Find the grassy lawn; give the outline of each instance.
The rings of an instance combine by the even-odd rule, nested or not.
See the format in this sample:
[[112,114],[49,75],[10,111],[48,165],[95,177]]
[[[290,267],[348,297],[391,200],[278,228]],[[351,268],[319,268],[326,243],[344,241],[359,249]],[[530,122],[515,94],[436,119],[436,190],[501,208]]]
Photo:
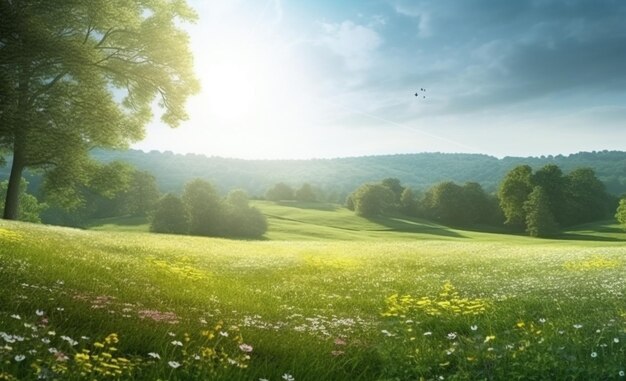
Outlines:
[[[626,244],[607,240],[546,240],[454,230],[417,220],[389,219],[374,221],[361,219],[343,209],[283,206],[260,202],[256,205],[269,216],[270,230],[265,241],[245,241],[150,234],[130,231],[88,231],[0,221],[0,379],[105,379],[326,380],[406,380],[547,379],[620,380],[626,368]],[[624,238],[619,231],[595,231],[590,225],[586,234]],[[141,221],[128,221],[129,230],[143,226]]]

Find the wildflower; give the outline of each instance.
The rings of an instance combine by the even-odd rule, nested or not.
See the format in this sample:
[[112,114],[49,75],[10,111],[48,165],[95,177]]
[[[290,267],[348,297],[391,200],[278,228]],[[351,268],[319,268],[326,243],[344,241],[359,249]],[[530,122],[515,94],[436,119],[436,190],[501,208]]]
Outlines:
[[49,344],[51,342],[50,339],[49,339],[45,337],[40,340],[45,344]]
[[422,335],[427,336],[433,335],[432,334],[432,332],[428,331],[429,332],[426,332]]
[[269,381],[269,379],[263,378],[259,378],[259,380],[257,381]]
[[44,315],[44,311],[42,310],[37,309],[35,312],[37,316],[41,316],[40,317]]
[[336,357],[337,356],[343,355],[346,352],[342,351],[335,350],[331,352],[332,355]]
[[50,336],[55,336],[56,334],[56,332],[54,331],[49,331],[46,333]]
[[381,334],[382,333],[386,336],[388,336],[389,337],[394,335],[387,330],[381,330]]
[[55,354],[59,351],[56,348],[52,347],[47,350],[52,354]]
[[177,346],[183,346],[183,343],[180,341],[175,340],[171,342],[172,345]]
[[591,356],[592,358],[596,358],[598,356],[597,352],[591,352]]
[[240,345],[239,346],[240,350],[242,350],[244,352],[248,353],[253,351],[253,347],[250,345],[244,343]]
[[613,340],[614,343],[619,343],[620,339],[619,341],[619,338],[615,337]]
[[447,335],[447,337],[449,340],[453,340],[457,338],[457,334],[456,332],[452,332]]
[[282,379],[286,381],[295,381],[295,378],[291,375],[287,373],[285,373],[284,375],[283,373]]
[[12,314],[11,317],[12,318],[16,319],[17,320],[21,320],[21,319],[20,315],[16,314]]
[[81,339],[84,340],[89,340],[90,338],[86,336],[81,336]]
[[579,329],[583,327],[583,325],[581,324],[575,324],[572,326],[576,329]]
[[228,337],[229,336],[228,332],[222,331],[220,331],[219,334],[224,337]]
[[154,352],[152,352],[148,353],[149,356],[156,359],[160,359],[161,358],[159,354]]
[[68,360],[69,358],[63,352],[57,351],[55,354],[54,352],[55,358],[58,362],[64,362]]
[[497,337],[494,335],[490,335],[486,337],[484,341],[484,343],[486,343],[495,339]]
[[522,321],[520,321],[516,323],[516,326],[519,328],[523,328],[525,327],[525,323]]
[[202,358],[197,354],[196,353],[193,357],[194,360],[199,360]]
[[16,355],[14,358],[16,362],[20,362],[24,360],[25,358],[25,356],[23,355]]
[[346,345],[346,344],[345,340],[344,340],[340,338],[337,338],[334,340],[334,344],[337,345]]
[[176,334],[172,332],[168,332],[168,335],[172,337],[175,337],[176,335]]
[[473,331],[475,331],[479,328],[478,327],[477,325],[473,325],[469,328]]
[[539,321],[542,325],[543,324],[546,322],[546,319],[544,318],[540,318]]
[[171,368],[175,369],[181,366],[182,365],[178,362],[174,361],[169,361],[168,364]]
[[621,370],[620,370],[618,374],[619,374],[620,377],[624,377],[626,375],[625,371]]

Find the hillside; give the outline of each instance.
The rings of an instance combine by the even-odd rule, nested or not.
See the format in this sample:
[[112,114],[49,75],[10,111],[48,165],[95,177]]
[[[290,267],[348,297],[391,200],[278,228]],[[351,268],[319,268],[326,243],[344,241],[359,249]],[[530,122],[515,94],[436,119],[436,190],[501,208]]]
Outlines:
[[[529,164],[535,169],[551,163],[558,165],[566,173],[578,167],[591,167],[606,185],[609,192],[618,195],[626,192],[626,152],[617,151],[583,152],[566,156],[528,157],[507,157],[500,159],[491,156],[476,154],[460,154],[426,153],[327,159],[299,160],[252,160],[232,159],[192,154],[185,155],[153,151],[148,153],[136,150],[116,151],[95,150],[92,154],[94,158],[102,162],[118,160],[129,163],[139,169],[148,171],[156,176],[161,192],[180,192],[187,181],[199,177],[209,180],[222,192],[237,188],[243,189],[253,196],[262,196],[267,189],[278,182],[285,182],[294,186],[307,182],[324,191],[327,200],[333,202],[343,202],[348,194],[362,183],[379,181],[384,178],[393,177],[400,179],[403,184],[423,190],[440,181],[453,181],[460,183],[471,181],[479,182],[489,192],[494,191],[506,173],[516,165]],[[26,176],[30,183],[30,191],[35,193],[41,182],[40,176],[30,171]],[[9,165],[0,168],[0,180],[8,178]]]
[[608,151],[587,153],[583,152],[567,156],[531,157],[507,157],[500,159],[491,156],[476,154],[459,154],[427,153],[310,160],[241,160],[190,154],[185,155],[154,151],[147,153],[134,150],[122,151],[94,151],[94,157],[102,161],[122,160],[132,164],[138,168],[152,172],[156,177],[162,191],[180,191],[185,182],[195,177],[207,178],[224,191],[235,188],[243,188],[253,195],[262,195],[273,183],[284,182],[297,186],[307,181],[331,194],[331,201],[343,201],[343,197],[362,183],[376,181],[389,177],[395,177],[408,186],[424,189],[438,182],[451,180],[460,183],[471,181],[479,182],[489,191],[494,191],[506,173],[517,165],[528,164],[535,168],[554,163],[567,172],[579,167],[592,167],[611,193],[618,194],[626,192],[626,152]]

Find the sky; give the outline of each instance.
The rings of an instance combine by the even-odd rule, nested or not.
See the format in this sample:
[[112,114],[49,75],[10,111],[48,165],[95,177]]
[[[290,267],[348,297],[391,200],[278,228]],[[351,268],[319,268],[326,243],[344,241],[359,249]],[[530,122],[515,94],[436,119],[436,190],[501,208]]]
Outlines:
[[190,36],[196,73],[202,84],[202,92],[188,101],[189,120],[174,130],[155,120],[147,128],[146,139],[133,146],[138,149],[250,159],[301,159],[426,152],[482,153],[499,157],[553,155],[598,150],[626,150],[626,2],[621,0],[341,0],[187,0],[200,16],[194,25],[184,25]]

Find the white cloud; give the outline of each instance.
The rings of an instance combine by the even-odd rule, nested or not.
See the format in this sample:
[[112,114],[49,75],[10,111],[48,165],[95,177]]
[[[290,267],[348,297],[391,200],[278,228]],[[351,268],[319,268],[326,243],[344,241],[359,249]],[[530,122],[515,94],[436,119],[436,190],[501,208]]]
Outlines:
[[399,3],[393,5],[394,10],[401,15],[410,17],[416,19],[418,31],[418,36],[424,38],[432,36],[431,18],[431,14],[420,6],[408,5],[403,3]]
[[344,62],[348,69],[353,70],[360,70],[369,68],[373,63],[375,52],[382,45],[383,41],[382,37],[372,28],[356,24],[348,19],[340,24],[323,23],[322,27],[325,33],[323,37],[319,39],[318,43],[328,48],[335,54],[343,58]]

